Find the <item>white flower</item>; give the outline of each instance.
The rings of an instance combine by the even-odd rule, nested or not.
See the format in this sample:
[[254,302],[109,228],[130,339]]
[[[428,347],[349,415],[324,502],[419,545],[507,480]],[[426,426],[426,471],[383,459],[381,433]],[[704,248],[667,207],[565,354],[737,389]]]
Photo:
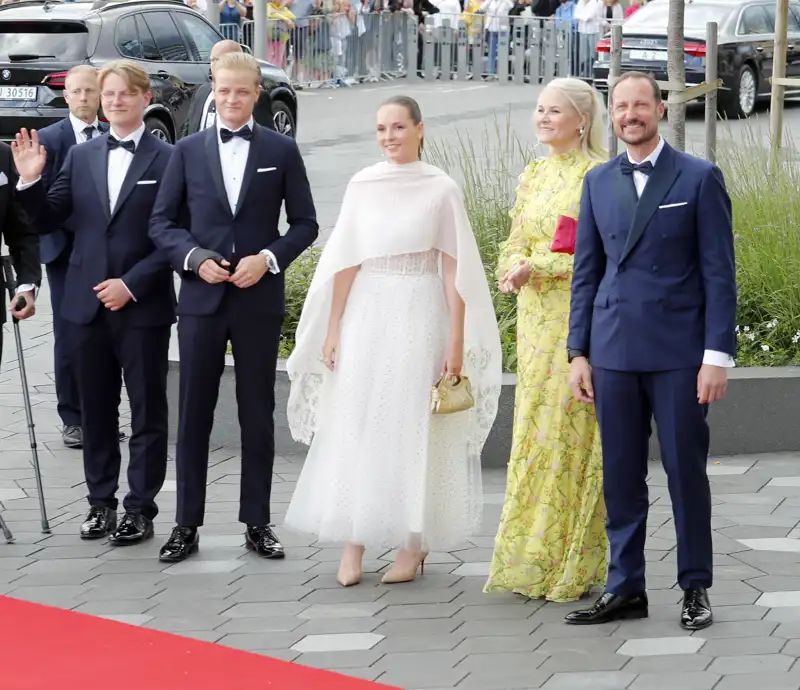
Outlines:
[[745,336],[748,340],[752,342],[755,338],[755,334],[753,333],[746,333]]
[[769,351],[770,349],[769,345],[764,344],[764,345],[761,346],[762,351]]
[[791,339],[792,343],[796,344],[800,342],[800,331],[798,331]]
[[746,333],[750,331],[750,327],[745,325],[744,330]]
[[776,319],[774,319],[766,324],[768,328],[772,328],[774,329],[778,324],[778,320]]
[[739,335],[740,329],[739,325],[736,325],[735,329],[735,333]]

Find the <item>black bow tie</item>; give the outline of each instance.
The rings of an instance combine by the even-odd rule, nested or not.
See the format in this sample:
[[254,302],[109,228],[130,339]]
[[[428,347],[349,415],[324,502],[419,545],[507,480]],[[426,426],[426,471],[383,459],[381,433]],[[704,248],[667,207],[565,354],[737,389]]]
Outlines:
[[229,142],[235,137],[240,137],[249,142],[252,138],[253,133],[249,126],[246,126],[234,132],[226,128],[220,128],[220,138],[223,144]]
[[121,141],[110,135],[109,134],[107,141],[108,149],[112,150],[116,149],[120,147],[126,150],[134,155],[136,146],[133,140],[129,140],[125,141]]
[[634,171],[637,171],[648,176],[652,171],[654,166],[649,160],[639,164],[633,164],[627,156],[623,156],[621,159],[620,165],[622,173],[628,175],[632,175]]

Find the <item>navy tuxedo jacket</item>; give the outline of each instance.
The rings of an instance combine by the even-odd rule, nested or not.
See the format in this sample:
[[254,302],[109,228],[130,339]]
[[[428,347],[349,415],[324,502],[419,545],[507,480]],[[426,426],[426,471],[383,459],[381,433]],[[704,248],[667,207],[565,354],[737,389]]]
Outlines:
[[625,153],[590,171],[585,178],[581,201],[574,266],[568,347],[586,352],[593,366],[620,371],[656,371],[700,367],[706,349],[735,355],[736,284],[731,204],[720,169],[708,162],[682,153],[665,144],[639,200],[631,176],[622,173],[620,163]]
[[[217,312],[227,288],[240,290],[226,283],[210,285],[192,272],[184,271],[185,260],[191,250],[198,247],[215,252],[235,264],[236,260],[268,249],[274,254],[280,270],[278,274],[267,273],[257,284],[241,291],[242,305],[256,315],[283,315],[285,310],[284,279],[287,266],[316,240],[318,232],[315,209],[305,168],[297,144],[290,138],[255,124],[236,212],[231,212],[221,170],[217,126],[211,127],[179,141],[174,148],[159,191],[151,219],[150,234],[156,245],[167,253],[174,268],[183,278],[179,295],[178,315],[209,315]],[[281,209],[284,203],[289,226],[287,233],[282,237],[278,229]]]
[[66,220],[74,238],[74,247],[70,256],[62,312],[63,318],[77,324],[89,324],[103,307],[92,288],[108,278],[121,278],[135,297],[118,314],[129,326],[162,326],[175,322],[175,296],[172,272],[167,257],[154,246],[148,235],[149,217],[170,156],[171,146],[144,131],[121,188],[114,212],[109,209],[107,174],[108,159],[107,134],[70,149],[62,168],[46,194],[43,184],[38,183],[19,193],[26,210],[35,217],[39,229],[57,227]]
[[[69,116],[61,121],[48,126],[38,131],[39,142],[46,148],[47,154],[46,166],[42,174],[42,183],[46,192],[55,180],[66,158],[69,149],[77,144],[75,135]],[[72,244],[71,234],[62,227],[58,227],[42,235],[40,241],[41,263],[48,264],[58,259],[63,253],[71,250]],[[109,127],[106,123],[98,122],[100,132],[107,132]]]

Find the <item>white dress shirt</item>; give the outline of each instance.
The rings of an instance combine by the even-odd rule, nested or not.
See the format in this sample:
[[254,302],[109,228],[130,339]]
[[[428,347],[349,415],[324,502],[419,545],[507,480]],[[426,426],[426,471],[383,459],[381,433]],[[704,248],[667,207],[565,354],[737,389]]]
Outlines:
[[[704,353],[703,363],[710,365],[727,368],[735,366],[734,360],[730,354],[713,350],[705,350]],[[665,143],[661,137],[655,150],[642,161],[635,161],[628,152],[628,158],[632,164],[640,164],[646,162],[650,162],[654,167]],[[638,196],[641,196],[649,178],[647,175],[639,171],[633,171],[633,181]]]
[[99,127],[99,123],[96,117],[93,123],[88,124],[71,114],[70,113],[69,118],[75,137],[76,143],[80,144],[89,140],[86,134],[84,133],[87,127],[92,127],[96,130],[92,134],[92,138],[99,136],[101,134]]
[[[239,137],[234,137],[229,141],[223,144],[219,130],[225,127],[220,118],[216,118],[216,132],[222,175],[227,198],[232,214],[236,212],[251,142]],[[263,249],[259,253],[264,255],[268,270],[274,274],[280,273],[280,268],[274,255],[269,249]],[[247,123],[233,131],[239,131],[245,127],[254,128],[254,120],[252,116]],[[187,255],[184,262],[184,270],[188,270],[189,258],[196,248],[193,248]],[[231,250],[235,253],[235,244]]]

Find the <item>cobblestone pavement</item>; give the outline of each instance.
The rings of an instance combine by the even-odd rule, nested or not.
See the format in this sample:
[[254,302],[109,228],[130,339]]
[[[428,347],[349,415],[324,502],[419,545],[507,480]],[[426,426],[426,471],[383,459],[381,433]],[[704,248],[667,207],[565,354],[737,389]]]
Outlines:
[[[76,534],[85,506],[80,453],[61,446],[53,380],[49,305],[45,288],[39,300],[39,315],[22,328],[52,535],[42,535],[12,331],[7,323],[0,376],[0,505],[18,541],[0,545],[0,594],[62,607],[375,680],[407,689],[544,690],[800,690],[800,553],[800,457],[792,454],[727,458],[709,462],[713,483],[716,581],[712,594],[717,624],[692,636],[677,627],[679,591],[675,586],[675,540],[664,472],[654,462],[650,478],[652,504],[647,549],[651,612],[649,620],[580,628],[564,626],[562,616],[574,606],[547,604],[510,595],[485,595],[481,593],[503,497],[505,476],[498,469],[485,472],[485,519],[481,533],[452,553],[430,554],[424,577],[404,585],[381,586],[380,574],[394,558],[392,553],[367,553],[363,583],[345,590],[334,582],[340,552],[277,527],[288,551],[285,562],[264,561],[244,551],[241,525],[236,520],[240,464],[235,450],[215,449],[211,458],[208,512],[198,557],[169,567],[155,557],[171,526],[175,505],[175,476],[172,464],[160,501],[155,540],[139,547],[113,548],[106,543],[82,543]],[[325,225],[333,220],[348,176],[375,158],[368,117],[343,109],[341,98],[350,95],[359,108],[372,109],[381,95],[352,92],[303,97],[302,142]],[[456,121],[475,128],[485,119],[489,91],[455,94],[449,111],[439,96],[419,87],[425,112],[436,117],[429,129],[446,134]],[[279,525],[302,465],[302,457],[279,457],[275,464],[274,507]],[[496,109],[510,108],[522,127],[536,95],[497,87],[490,100]],[[348,126],[340,139],[335,134],[342,123]]]
[[[363,583],[345,590],[334,582],[340,552],[278,528],[288,550],[285,562],[264,561],[244,551],[241,525],[236,520],[240,464],[234,451],[218,448],[212,453],[207,524],[202,530],[200,556],[170,567],[157,561],[157,550],[170,529],[175,505],[174,465],[161,495],[156,539],[142,546],[123,548],[81,542],[76,533],[85,507],[80,454],[63,448],[58,434],[55,395],[50,372],[50,338],[46,315],[22,327],[52,535],[42,534],[11,329],[6,325],[0,398],[0,503],[18,542],[0,545],[0,593],[209,641],[406,688],[506,690],[679,690],[799,690],[800,682],[800,576],[800,459],[797,455],[734,457],[711,462],[717,581],[712,591],[717,624],[692,636],[677,627],[679,592],[675,586],[675,540],[664,472],[654,462],[651,473],[651,508],[647,551],[651,609],[649,620],[582,628],[566,627],[560,620],[573,605],[545,604],[511,595],[482,595],[504,491],[503,471],[485,472],[485,520],[480,534],[451,553],[430,554],[425,576],[409,584],[386,586],[378,582],[393,553],[367,553]],[[302,464],[301,456],[277,458],[274,491],[276,519],[280,524]]]

